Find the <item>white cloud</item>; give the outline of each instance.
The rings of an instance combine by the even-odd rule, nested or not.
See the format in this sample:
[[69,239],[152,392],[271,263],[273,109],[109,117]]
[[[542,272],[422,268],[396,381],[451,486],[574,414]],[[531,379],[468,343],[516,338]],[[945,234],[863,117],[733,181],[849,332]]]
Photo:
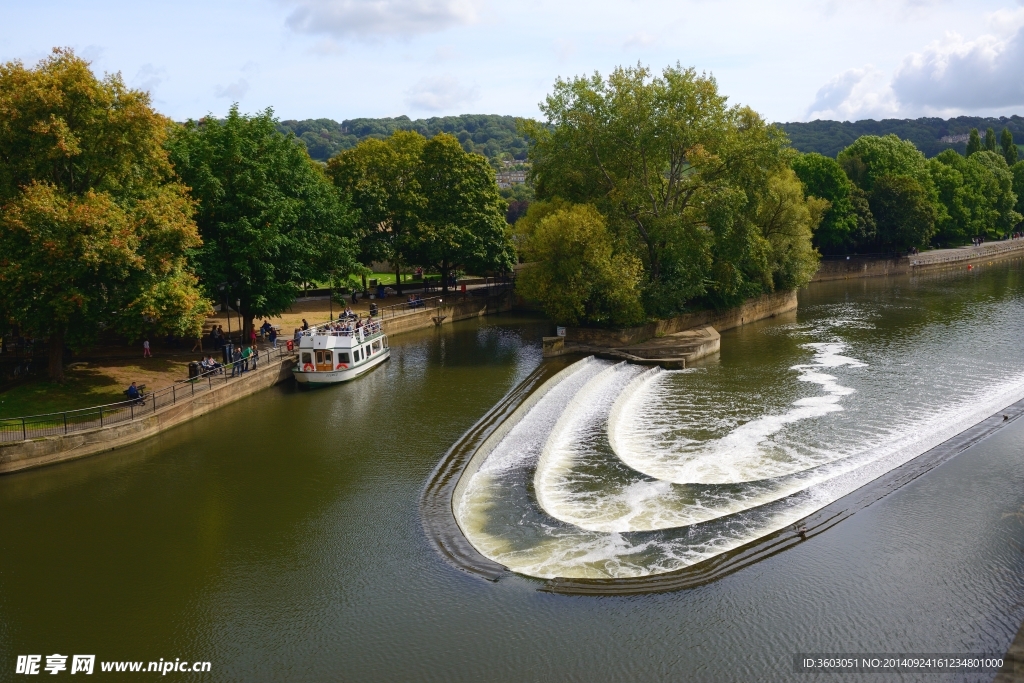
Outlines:
[[478,99],[479,93],[476,87],[464,87],[454,78],[450,76],[442,77],[424,80],[419,83],[407,93],[406,102],[411,108],[433,112],[452,111],[455,107],[468,104]]
[[406,37],[440,31],[450,27],[474,23],[477,18],[477,0],[287,0],[297,6],[287,19],[287,25],[298,32],[327,34],[339,38],[356,38],[369,39],[381,37]]
[[236,81],[225,86],[221,85],[217,85],[214,90],[216,98],[228,98],[236,101],[242,99],[249,89],[249,84],[243,77]]
[[1024,27],[1010,37],[1002,39],[992,35],[983,35],[972,41],[966,41],[957,34],[948,34],[944,40],[929,45],[923,52],[909,55],[896,72],[892,81],[892,88],[902,107],[910,109],[940,111],[974,109],[995,109],[1024,105],[1024,81],[1021,70],[1024,65]]
[[848,70],[832,78],[818,91],[814,103],[807,109],[807,119],[852,120],[889,117],[897,115],[898,107],[884,73],[870,65],[866,67]]
[[848,70],[832,78],[819,90],[813,103],[807,110],[807,117],[852,120],[883,117],[952,116],[964,113],[992,113],[1024,105],[1024,78],[1020,75],[1024,62],[1024,9],[994,11],[988,18],[989,32],[967,41],[957,33],[947,33],[943,39],[932,43],[919,52],[913,52],[903,57],[890,78],[872,67]]

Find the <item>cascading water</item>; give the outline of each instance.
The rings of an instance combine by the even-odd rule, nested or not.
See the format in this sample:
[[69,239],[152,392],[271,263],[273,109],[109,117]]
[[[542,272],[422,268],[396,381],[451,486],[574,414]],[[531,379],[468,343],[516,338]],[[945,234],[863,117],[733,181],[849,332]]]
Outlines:
[[977,305],[974,325],[951,328],[889,303],[803,309],[800,323],[762,323],[723,337],[723,361],[677,372],[591,359],[581,360],[547,383],[482,458],[453,501],[460,528],[479,552],[519,573],[545,578],[616,578],[648,576],[680,569],[782,529],[906,462],[1024,396],[1024,363],[1013,353],[1000,362],[976,361],[979,338],[988,346],[1024,332],[1005,321],[1024,319],[1020,298],[994,299]]

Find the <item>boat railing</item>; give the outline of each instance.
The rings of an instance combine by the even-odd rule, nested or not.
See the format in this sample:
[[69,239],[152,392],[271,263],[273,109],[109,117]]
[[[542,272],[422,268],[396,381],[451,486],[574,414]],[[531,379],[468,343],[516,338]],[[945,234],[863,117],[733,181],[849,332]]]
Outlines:
[[373,336],[382,332],[382,325],[381,321],[373,321],[364,323],[361,327],[357,328],[350,324],[346,324],[340,329],[334,329],[338,322],[330,322],[314,326],[309,329],[302,332],[302,336],[315,336],[354,337],[358,337],[361,332],[364,338]]

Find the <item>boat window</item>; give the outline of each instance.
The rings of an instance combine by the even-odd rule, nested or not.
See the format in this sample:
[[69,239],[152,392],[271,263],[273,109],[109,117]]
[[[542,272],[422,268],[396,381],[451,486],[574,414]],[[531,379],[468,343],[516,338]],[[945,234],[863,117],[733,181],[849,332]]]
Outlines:
[[364,354],[365,356],[369,356],[371,353],[370,346],[368,345],[364,347]]
[[310,353],[303,353],[302,356],[302,363],[304,364],[308,364],[312,363],[312,354]]
[[323,351],[316,351],[316,360],[317,364],[323,364],[324,360],[323,359]]
[[376,340],[378,341],[374,341],[372,345],[373,351],[375,353],[381,350],[381,344],[380,340]]
[[350,362],[350,358],[348,352],[338,352],[339,363],[346,363],[346,364]]
[[354,352],[354,360],[355,362],[359,362],[361,358],[360,357],[360,352],[357,348]]
[[327,364],[331,364],[332,362],[332,353],[329,351],[324,351],[324,363]]

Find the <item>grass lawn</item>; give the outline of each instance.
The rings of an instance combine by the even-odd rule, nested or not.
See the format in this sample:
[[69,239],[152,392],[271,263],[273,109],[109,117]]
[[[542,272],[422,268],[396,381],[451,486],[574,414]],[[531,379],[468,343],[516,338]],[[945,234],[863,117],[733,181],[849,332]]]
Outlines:
[[187,361],[155,358],[135,361],[112,361],[101,364],[91,363],[84,366],[74,365],[65,369],[66,380],[63,384],[53,383],[43,377],[0,393],[0,418],[26,416],[58,412],[117,402],[125,400],[124,391],[132,381],[145,384],[148,392],[171,385],[176,380],[187,377]]
[[[375,272],[367,275],[367,285],[371,279],[375,279],[381,284],[388,286],[394,286],[396,281],[395,273],[387,273]],[[412,274],[403,274],[403,285],[411,285],[422,284],[423,280],[414,280]],[[350,286],[362,288],[362,281],[360,276],[350,276]],[[425,276],[429,280],[439,280],[440,276],[436,274]],[[329,284],[325,282],[321,283],[319,282],[314,285],[319,288],[326,288]]]

